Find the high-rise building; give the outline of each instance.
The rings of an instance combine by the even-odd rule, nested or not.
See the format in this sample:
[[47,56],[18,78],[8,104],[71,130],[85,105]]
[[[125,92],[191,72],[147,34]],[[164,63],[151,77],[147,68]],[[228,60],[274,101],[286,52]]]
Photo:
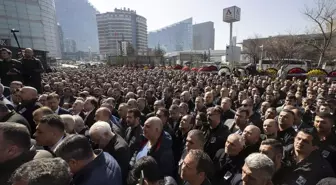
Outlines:
[[11,46],[16,46],[16,42],[14,38],[11,34],[10,30],[14,28],[20,31],[17,34],[19,42],[22,48],[32,48],[37,50],[48,51],[48,56],[53,57],[60,57],[61,53],[58,30],[55,12],[55,7],[54,0],[28,0],[24,1],[20,0],[0,0],[0,36],[1,40],[9,40]]
[[193,49],[196,50],[203,50],[214,49],[215,31],[213,22],[209,21],[210,22],[206,22],[198,24],[194,24],[193,27]]
[[98,37],[96,17],[97,10],[86,0],[55,0],[56,12],[57,20],[62,27],[64,34],[64,38],[68,38],[72,39],[76,41],[78,50],[88,52],[90,47],[93,52],[99,52]]
[[61,52],[65,52],[64,49],[64,34],[62,28],[62,27],[58,22],[57,26],[58,24],[58,31],[60,43],[60,46]]
[[192,50],[193,48],[193,31],[192,18],[190,18],[160,29],[158,30],[149,32],[148,37],[148,45],[151,49],[152,48],[158,47],[159,44],[166,52],[179,51],[188,50]]
[[64,51],[65,49],[64,53],[65,52],[73,53],[77,51],[77,46],[76,41],[68,38],[64,40]]
[[113,12],[109,12],[100,14],[97,14],[98,33],[99,37],[99,42],[100,54],[104,55],[108,54],[112,55],[116,55],[120,54],[120,50],[122,41],[125,41],[132,44],[133,47],[138,54],[147,54],[147,20],[142,16],[136,14],[136,11],[124,8],[125,9],[117,9]]

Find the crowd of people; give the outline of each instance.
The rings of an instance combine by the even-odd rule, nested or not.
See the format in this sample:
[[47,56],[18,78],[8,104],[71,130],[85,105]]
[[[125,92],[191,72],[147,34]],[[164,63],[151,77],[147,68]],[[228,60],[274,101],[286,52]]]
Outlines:
[[153,69],[149,70],[122,67],[72,68],[59,68],[57,72],[43,73],[43,68],[40,61],[33,57],[33,50],[27,48],[23,59],[17,60],[11,59],[11,52],[1,48],[0,75],[0,185],[206,185],[336,185],[336,135],[335,131],[336,101],[336,80],[323,78],[305,79],[285,79],[259,75],[245,77],[227,74],[221,75],[210,73],[187,72],[176,70]]

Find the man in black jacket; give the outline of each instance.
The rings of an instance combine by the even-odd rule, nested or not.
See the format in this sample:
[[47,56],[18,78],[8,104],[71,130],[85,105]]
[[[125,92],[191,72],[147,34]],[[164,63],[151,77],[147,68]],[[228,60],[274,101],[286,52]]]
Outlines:
[[43,65],[42,65],[41,61],[33,56],[34,54],[32,49],[31,48],[27,48],[24,53],[24,57],[21,59],[20,60],[22,64],[22,72],[23,76],[24,84],[27,85],[34,87],[38,90],[39,93],[43,93],[42,92],[41,75],[44,71]]
[[294,138],[296,134],[296,133],[293,127],[294,121],[294,114],[291,110],[285,109],[281,111],[278,117],[278,122],[279,130],[277,134],[277,139],[282,142],[282,143],[284,147],[285,151],[290,151],[293,147]]
[[119,165],[121,169],[123,180],[126,180],[127,174],[128,174],[130,157],[130,153],[128,145],[124,139],[119,135],[112,132],[110,124],[106,122],[102,121],[98,121],[92,125],[89,131],[89,134],[92,141],[99,146],[100,149],[103,149],[103,151],[108,153],[113,157],[115,158]]
[[204,151],[211,157],[209,158],[214,158],[216,153],[219,149],[223,148],[223,144],[225,143],[229,133],[228,127],[222,124],[221,121],[221,116],[222,112],[221,108],[219,106],[215,107],[212,107],[207,110],[207,115],[210,126],[210,128],[206,131],[205,132],[206,143],[205,144]]
[[127,142],[130,149],[131,156],[133,156],[133,154],[141,148],[141,144],[144,139],[143,135],[143,130],[141,125],[140,124],[140,120],[141,112],[137,109],[129,109],[127,113],[126,120],[128,126],[130,126],[126,129],[125,138],[126,142]]
[[31,132],[31,129],[29,124],[27,120],[22,116],[14,111],[9,110],[7,106],[3,103],[5,102],[0,101],[0,122],[8,122],[19,123],[27,127],[30,132]]
[[9,179],[12,173],[20,166],[26,162],[30,161],[37,158],[41,158],[50,157],[49,153],[42,155],[38,155],[39,151],[33,150],[30,149],[31,145],[30,135],[28,129],[24,126],[20,124],[16,123],[10,123],[6,122],[4,123],[0,123],[0,185],[9,185]]
[[33,119],[33,112],[37,109],[41,107],[43,107],[37,102],[38,96],[37,91],[34,87],[26,86],[20,90],[21,103],[17,108],[17,112],[20,114],[28,121],[32,132],[30,133],[35,133],[35,127],[36,127],[35,123]]
[[11,59],[12,53],[11,51],[5,48],[1,48],[0,50],[1,54],[0,59],[1,57],[2,61],[0,61],[0,75],[1,83],[6,86],[9,86],[12,81],[19,81],[22,79],[21,76],[21,69],[22,65],[21,62],[17,61],[18,60]]

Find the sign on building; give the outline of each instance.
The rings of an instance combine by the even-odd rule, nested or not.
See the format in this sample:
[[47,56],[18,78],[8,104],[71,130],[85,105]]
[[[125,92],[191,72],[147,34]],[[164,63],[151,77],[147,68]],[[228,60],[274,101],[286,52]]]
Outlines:
[[0,46],[4,47],[5,46],[10,46],[10,39],[0,39]]
[[231,6],[233,7],[225,8],[223,11],[223,21],[229,23],[240,21],[241,11],[241,9],[240,8],[236,6]]

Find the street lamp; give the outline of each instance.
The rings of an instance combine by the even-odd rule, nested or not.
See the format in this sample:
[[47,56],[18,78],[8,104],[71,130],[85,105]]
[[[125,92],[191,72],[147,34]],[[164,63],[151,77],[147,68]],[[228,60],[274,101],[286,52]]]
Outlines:
[[20,32],[18,31],[20,30],[16,30],[14,27],[12,30],[11,28],[11,33],[12,33],[15,39],[19,49],[21,52],[21,48],[18,40],[17,37],[16,33]]

